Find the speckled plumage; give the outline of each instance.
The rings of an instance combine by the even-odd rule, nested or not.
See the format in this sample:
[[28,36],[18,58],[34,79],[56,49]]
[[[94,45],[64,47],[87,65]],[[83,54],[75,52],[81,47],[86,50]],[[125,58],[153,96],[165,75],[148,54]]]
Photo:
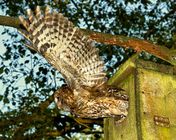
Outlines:
[[48,6],[43,13],[38,5],[34,14],[30,9],[27,10],[28,18],[26,19],[20,16],[19,18],[26,30],[21,30],[21,33],[26,37],[27,41],[26,45],[30,48],[38,52],[44,56],[49,63],[50,63],[62,74],[66,81],[68,86],[62,88],[57,91],[55,95],[55,99],[57,106],[61,109],[68,110],[75,115],[79,117],[88,118],[94,118],[115,116],[120,115],[127,116],[128,100],[127,96],[119,94],[122,90],[118,90],[115,88],[110,87],[106,85],[106,74],[103,68],[104,64],[99,55],[99,50],[93,46],[93,41],[81,32],[79,28],[75,27],[70,21],[61,14],[56,12],[51,12]]

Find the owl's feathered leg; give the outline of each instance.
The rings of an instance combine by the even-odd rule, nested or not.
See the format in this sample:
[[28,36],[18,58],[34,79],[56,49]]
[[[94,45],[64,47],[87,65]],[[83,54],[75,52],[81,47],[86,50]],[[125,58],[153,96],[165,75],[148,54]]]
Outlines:
[[121,123],[126,119],[126,116],[122,115],[118,117],[115,117],[115,125],[117,126]]
[[[118,88],[112,85],[106,85],[103,91],[104,92],[106,93],[104,94],[109,94],[106,96],[114,97],[118,99],[124,100],[125,101],[129,101],[129,96],[128,96],[126,91],[120,88]],[[115,117],[115,125],[118,125],[126,119],[126,116],[122,114],[122,115],[117,116],[119,117]]]

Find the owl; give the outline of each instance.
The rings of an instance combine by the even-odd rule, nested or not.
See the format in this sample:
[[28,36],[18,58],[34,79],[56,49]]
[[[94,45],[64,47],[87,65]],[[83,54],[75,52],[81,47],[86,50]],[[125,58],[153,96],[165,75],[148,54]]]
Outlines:
[[128,103],[129,105],[128,97],[124,90],[111,86],[107,84],[106,72],[104,70],[104,63],[101,59],[99,55],[99,50],[95,47],[94,42],[87,36],[83,34],[79,28],[74,26],[69,20],[60,13],[53,11],[47,6],[45,10],[41,10],[38,5],[36,9],[33,13],[29,8],[27,11],[27,18],[20,16],[19,18],[22,24],[25,28],[25,30],[20,30],[20,32],[26,39],[26,46],[36,51],[44,57],[54,68],[60,72],[65,79],[66,84],[56,91],[54,95],[54,99],[58,108],[62,110],[69,111],[76,117],[87,118],[91,118],[118,117],[122,120],[127,116],[128,112]]

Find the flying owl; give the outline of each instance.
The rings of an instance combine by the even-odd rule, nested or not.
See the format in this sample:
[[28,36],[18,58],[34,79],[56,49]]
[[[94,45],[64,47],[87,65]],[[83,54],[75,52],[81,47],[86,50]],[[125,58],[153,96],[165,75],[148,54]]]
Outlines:
[[99,50],[94,45],[94,41],[87,36],[82,33],[80,29],[74,26],[72,22],[71,22],[60,13],[53,11],[47,6],[43,12],[38,5],[34,13],[29,8],[27,11],[28,18],[26,19],[21,16],[19,18],[22,24],[25,28],[25,30],[19,30],[26,39],[26,46],[36,51],[44,57],[54,68],[60,72],[65,79],[67,85],[62,87],[56,91],[54,97],[57,107],[62,110],[69,111],[74,115],[78,117],[85,118],[115,117],[120,116],[121,121],[127,116],[128,112],[128,96],[126,95],[124,90],[114,87],[107,85],[107,81],[106,74],[104,70],[104,63],[101,59],[99,55]]

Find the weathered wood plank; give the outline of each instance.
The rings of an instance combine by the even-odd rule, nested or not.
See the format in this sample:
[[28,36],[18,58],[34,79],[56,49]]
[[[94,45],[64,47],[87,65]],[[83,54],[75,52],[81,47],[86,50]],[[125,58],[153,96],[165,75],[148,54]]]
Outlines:
[[105,119],[104,124],[104,128],[105,140],[142,140],[140,139],[147,140],[175,140],[176,138],[176,81],[175,68],[172,66],[168,66],[154,63],[140,60],[135,57],[125,63],[119,70],[112,79],[109,80],[109,84],[117,85],[124,88],[129,93],[130,101],[129,114],[127,118],[124,122],[118,126],[116,126],[113,119]]

